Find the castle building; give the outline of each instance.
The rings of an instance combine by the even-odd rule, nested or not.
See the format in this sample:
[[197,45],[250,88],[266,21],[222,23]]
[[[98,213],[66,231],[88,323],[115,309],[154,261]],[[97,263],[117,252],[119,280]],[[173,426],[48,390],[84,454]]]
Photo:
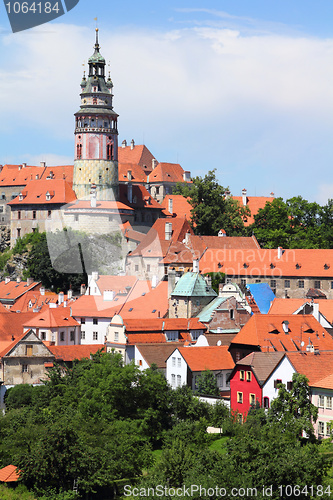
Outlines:
[[89,70],[87,78],[84,74],[81,84],[81,108],[75,115],[75,151],[73,187],[78,199],[89,199],[92,185],[96,187],[96,195],[98,200],[115,201],[118,197],[118,134],[117,123],[118,115],[113,109],[113,85],[110,76],[105,80],[105,60],[101,54],[98,37],[98,31],[96,27],[96,40],[94,53],[88,60]]

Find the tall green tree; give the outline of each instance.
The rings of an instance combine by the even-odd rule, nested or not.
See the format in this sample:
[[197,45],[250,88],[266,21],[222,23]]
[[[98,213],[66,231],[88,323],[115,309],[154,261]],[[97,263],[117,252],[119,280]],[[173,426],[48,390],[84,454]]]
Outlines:
[[201,375],[197,377],[196,381],[197,387],[197,392],[202,395],[213,396],[218,396],[219,394],[219,389],[217,385],[217,381],[216,377],[213,372],[209,370],[205,370]]
[[192,207],[191,214],[191,224],[196,234],[209,235],[217,235],[220,229],[224,229],[228,236],[241,235],[244,231],[244,220],[250,213],[248,208],[242,206],[235,200],[225,195],[226,189],[218,183],[214,169],[203,177],[197,176],[192,179],[192,184],[178,184],[174,192],[187,198]]

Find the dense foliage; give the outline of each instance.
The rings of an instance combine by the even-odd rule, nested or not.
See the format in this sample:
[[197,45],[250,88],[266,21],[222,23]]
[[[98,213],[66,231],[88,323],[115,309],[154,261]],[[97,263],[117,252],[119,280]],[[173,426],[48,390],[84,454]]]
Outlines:
[[[48,381],[42,386],[17,386],[7,392],[7,413],[0,416],[0,465],[15,464],[21,469],[21,482],[34,492],[35,498],[53,500],[70,500],[77,498],[107,498],[116,490],[118,498],[123,493],[125,498],[136,498],[131,493],[131,488],[155,488],[159,485],[176,488],[198,485],[205,489],[212,488],[257,488],[257,498],[264,498],[263,487],[271,485],[273,493],[270,498],[280,498],[279,485],[311,485],[324,484],[327,464],[318,444],[301,438],[301,429],[309,429],[313,409],[309,404],[307,383],[304,377],[295,376],[290,394],[281,386],[277,404],[267,413],[261,408],[252,407],[244,426],[236,422],[222,402],[213,406],[199,401],[188,387],[170,388],[162,374],[153,367],[144,371],[132,364],[124,366],[120,355],[116,353],[103,354],[99,352],[90,359],[75,362],[73,368],[62,371],[59,367],[51,368]],[[220,498],[221,494],[194,490],[192,498]],[[206,434],[207,425],[223,428],[223,437]],[[170,494],[157,495],[151,492],[149,498],[170,498]],[[78,494],[73,493],[73,485],[77,480]],[[300,409],[295,419],[295,406]],[[243,493],[232,498],[245,498]],[[298,498],[312,498],[301,494]],[[322,495],[323,500],[330,497]]]
[[199,176],[193,178],[191,184],[178,183],[174,194],[180,194],[187,198],[192,206],[191,215],[191,224],[196,234],[207,235],[217,235],[220,229],[224,229],[229,237],[230,236],[241,234],[244,230],[244,220],[249,213],[248,208],[242,206],[236,201],[225,195],[226,188],[220,185],[216,179],[215,170],[209,171],[203,178]]

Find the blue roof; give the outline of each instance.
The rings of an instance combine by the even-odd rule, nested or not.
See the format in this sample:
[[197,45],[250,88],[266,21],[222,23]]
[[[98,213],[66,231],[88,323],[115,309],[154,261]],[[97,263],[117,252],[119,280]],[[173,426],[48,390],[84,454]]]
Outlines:
[[247,285],[247,289],[249,289],[259,309],[262,314],[267,314],[271,305],[271,302],[276,298],[272,290],[267,283],[257,283],[255,284],[251,284]]

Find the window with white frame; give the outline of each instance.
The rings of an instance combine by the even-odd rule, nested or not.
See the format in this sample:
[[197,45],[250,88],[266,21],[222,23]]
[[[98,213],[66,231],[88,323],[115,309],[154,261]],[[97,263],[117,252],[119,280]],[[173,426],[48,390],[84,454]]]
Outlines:
[[114,341],[117,342],[119,341],[119,332],[115,332],[114,335]]
[[172,367],[175,367],[176,365],[176,357],[172,357]]
[[323,395],[319,395],[318,398],[318,407],[320,408],[324,408],[325,404],[325,397]]
[[180,369],[181,365],[181,359],[179,356],[177,359],[177,365]]
[[98,333],[99,332],[95,331],[93,333],[93,340],[96,340],[94,341],[98,340]]
[[85,340],[85,331],[82,331],[81,329],[81,340]]
[[175,374],[171,374],[171,384],[174,388],[176,384],[176,378]]
[[165,333],[167,341],[177,341],[178,339],[178,331],[166,331]]
[[328,409],[332,409],[332,398],[331,396],[327,396],[326,399],[326,408]]
[[177,386],[180,387],[181,385],[181,375],[177,375]]
[[318,424],[318,434],[320,435],[324,435],[325,433],[325,423],[321,421],[319,421]]
[[223,387],[223,373],[218,373],[216,377],[217,382],[217,386],[220,388],[221,387]]

